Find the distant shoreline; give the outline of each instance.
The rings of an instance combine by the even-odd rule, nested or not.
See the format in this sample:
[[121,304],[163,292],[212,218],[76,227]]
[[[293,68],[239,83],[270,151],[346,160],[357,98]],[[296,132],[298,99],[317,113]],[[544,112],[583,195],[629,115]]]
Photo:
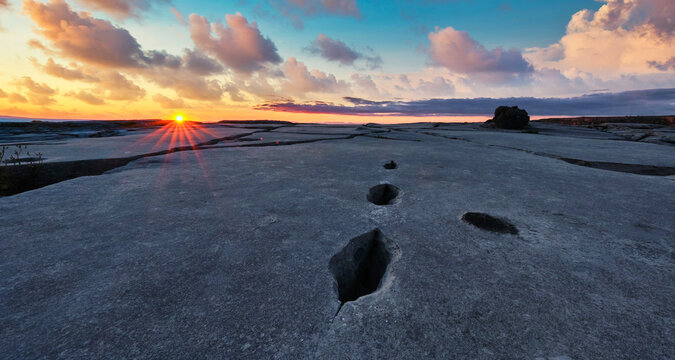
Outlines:
[[[533,116],[531,121],[536,122],[555,123],[565,125],[593,125],[605,123],[635,123],[669,125],[675,125],[675,115],[660,115],[656,116],[587,116],[571,117],[563,116],[547,117]],[[105,120],[89,119],[54,119],[0,116],[0,130],[8,124],[25,124],[29,123],[40,124],[49,124],[62,123],[66,126],[72,126],[73,123],[105,123],[108,125],[116,124],[122,127],[127,127],[130,125],[144,125],[151,124],[155,125],[168,123],[173,120],[153,119]],[[258,120],[223,120],[208,122],[190,121],[194,123],[207,124],[227,123],[232,124],[279,124],[283,123],[290,124],[296,124],[296,122],[277,120],[268,120],[260,119]],[[409,124],[424,123],[467,123],[467,121],[459,121],[455,122],[447,121],[421,121],[419,122],[412,122]],[[356,123],[329,122],[327,123],[317,123],[315,124],[336,125],[352,125]],[[487,120],[492,116],[486,114],[484,120],[476,120],[477,123]],[[387,122],[374,122],[378,124],[390,124]],[[430,120],[433,118],[425,118]]]
[[562,124],[563,125],[595,125],[605,123],[634,123],[647,124],[670,125],[675,125],[675,115],[664,115],[662,116],[617,116],[595,117],[577,117],[555,118],[550,118],[535,120],[541,122]]

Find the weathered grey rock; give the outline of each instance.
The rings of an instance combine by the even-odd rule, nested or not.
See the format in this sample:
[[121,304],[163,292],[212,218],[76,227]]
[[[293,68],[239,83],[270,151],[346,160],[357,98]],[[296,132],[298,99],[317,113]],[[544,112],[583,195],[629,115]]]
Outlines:
[[524,109],[520,109],[516,106],[509,107],[507,106],[500,106],[495,110],[493,119],[495,127],[503,129],[524,129],[528,124],[530,119],[528,113]]
[[[598,359],[670,358],[675,351],[673,293],[675,233],[675,182],[670,178],[588,168],[538,154],[545,151],[592,160],[675,166],[671,146],[609,140],[610,135],[590,129],[566,132],[565,127],[546,127],[547,135],[473,130],[478,124],[442,127],[414,125],[391,132],[406,136],[393,140],[361,136],[320,141],[313,130],[308,143],[204,149],[143,158],[100,176],[82,177],[0,199],[0,354],[3,359],[49,358],[64,359],[117,358],[160,359],[210,358],[217,359],[509,358]],[[340,305],[338,287],[329,262],[353,240],[378,228],[394,250],[376,291]],[[509,220],[519,231],[518,235],[494,233],[476,228],[461,219],[466,212],[478,212]],[[367,201],[368,189],[384,182],[396,185],[403,193],[395,204],[380,207]],[[396,171],[387,170],[381,165],[394,158],[401,166]],[[67,149],[70,141],[53,148]]]

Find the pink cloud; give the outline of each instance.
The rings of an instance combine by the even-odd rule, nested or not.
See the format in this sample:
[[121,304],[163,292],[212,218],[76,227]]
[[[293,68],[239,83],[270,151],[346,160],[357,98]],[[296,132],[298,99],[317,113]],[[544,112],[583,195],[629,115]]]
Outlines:
[[154,2],[159,2],[166,3],[166,0],[76,0],[81,4],[89,8],[106,12],[118,18],[124,18],[134,16],[138,16],[138,12],[149,9]]
[[141,66],[143,55],[140,46],[127,30],[113,26],[109,21],[93,18],[87,13],[77,13],[71,10],[70,6],[63,0],[51,0],[46,4],[40,3],[33,0],[25,0],[24,5],[24,11],[30,16],[40,29],[39,32],[66,56],[72,57],[80,60],[105,66],[128,67]]
[[64,56],[70,57],[87,63],[116,68],[123,67],[129,68],[156,65],[175,67],[180,66],[180,60],[164,52],[158,51],[143,52],[135,38],[125,29],[116,27],[106,20],[94,18],[88,13],[84,12],[78,13],[74,12],[64,0],[51,0],[46,4],[31,0],[25,0],[23,4],[24,12],[29,15],[38,27],[38,32],[48,40]]
[[189,16],[191,38],[195,44],[196,48],[217,58],[224,65],[238,72],[249,73],[262,68],[270,64],[277,64],[282,61],[273,42],[268,38],[262,35],[255,22],[249,23],[245,17],[238,13],[234,15],[226,15],[226,26],[218,22],[210,24],[205,17],[194,14]]
[[429,54],[433,62],[454,72],[465,74],[487,74],[491,73],[504,75],[523,74],[531,73],[534,69],[522,56],[520,50],[516,49],[503,50],[501,47],[489,50],[475,40],[465,31],[458,31],[451,27],[443,29],[438,29],[428,35],[430,43]]
[[420,80],[415,89],[415,92],[428,97],[433,97],[450,96],[454,94],[455,90],[454,84],[450,81],[442,77],[436,77],[428,81],[421,79]]
[[357,87],[361,89],[365,93],[370,96],[379,96],[380,92],[376,84],[373,80],[371,76],[354,73],[351,75],[351,79]]
[[347,84],[343,81],[338,81],[334,75],[325,73],[314,69],[310,72],[304,63],[300,62],[295,58],[291,57],[286,61],[282,67],[286,80],[282,83],[283,90],[301,95],[310,92],[333,92],[347,89]]
[[186,26],[189,25],[188,23],[183,16],[175,7],[171,7],[170,9],[176,18],[181,24]]

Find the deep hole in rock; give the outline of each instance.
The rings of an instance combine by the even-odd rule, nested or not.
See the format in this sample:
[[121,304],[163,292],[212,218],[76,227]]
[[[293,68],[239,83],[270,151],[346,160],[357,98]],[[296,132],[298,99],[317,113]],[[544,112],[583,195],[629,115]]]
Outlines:
[[392,160],[393,161],[387,162],[389,163],[384,164],[384,168],[389,170],[396,169],[397,169],[398,166],[397,163]]
[[338,284],[338,297],[341,303],[340,308],[347,302],[355,300],[363,296],[373,293],[379,289],[392,261],[399,256],[400,252],[397,244],[390,239],[386,238],[378,228],[352,239],[341,251],[332,257],[329,263],[329,268]]
[[518,234],[518,231],[516,227],[510,223],[502,219],[500,219],[484,213],[468,212],[462,216],[462,220],[463,220],[481,229],[493,232],[502,233],[514,234]]
[[382,206],[385,205],[390,205],[394,199],[396,199],[400,192],[399,188],[393,185],[389,184],[381,184],[371,188],[367,196],[367,200],[374,204]]

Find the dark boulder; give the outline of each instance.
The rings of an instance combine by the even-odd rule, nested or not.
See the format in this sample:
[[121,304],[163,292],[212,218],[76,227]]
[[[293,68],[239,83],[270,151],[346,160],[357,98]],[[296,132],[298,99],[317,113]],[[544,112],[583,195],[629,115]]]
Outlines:
[[511,107],[505,106],[500,106],[495,110],[493,119],[494,124],[497,128],[506,129],[524,129],[528,125],[530,118],[528,114],[524,109],[520,109],[516,106]]

